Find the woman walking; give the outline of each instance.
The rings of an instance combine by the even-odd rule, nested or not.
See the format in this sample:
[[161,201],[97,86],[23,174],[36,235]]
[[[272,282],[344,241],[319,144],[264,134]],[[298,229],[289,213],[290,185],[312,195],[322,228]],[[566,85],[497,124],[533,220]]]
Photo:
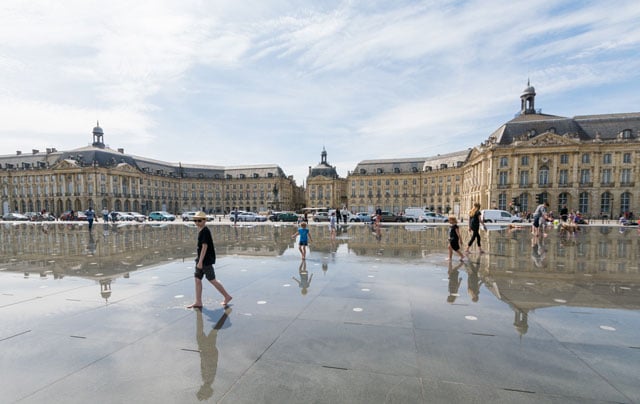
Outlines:
[[468,254],[470,253],[470,248],[473,244],[475,240],[476,242],[480,253],[484,253],[481,247],[481,239],[479,231],[481,224],[486,232],[486,226],[482,217],[480,207],[481,207],[480,203],[476,202],[473,207],[469,213],[469,231],[472,232],[472,236],[468,243],[465,253]]

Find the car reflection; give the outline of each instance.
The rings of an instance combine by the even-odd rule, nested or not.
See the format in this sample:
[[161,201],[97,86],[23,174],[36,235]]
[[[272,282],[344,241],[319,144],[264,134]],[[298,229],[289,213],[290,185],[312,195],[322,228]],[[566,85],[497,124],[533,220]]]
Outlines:
[[[489,253],[470,257],[456,279],[467,276],[467,293],[457,284],[455,293],[467,295],[472,302],[479,302],[481,293],[491,294],[513,308],[518,315],[518,324],[525,324],[529,310],[560,305],[598,307],[616,307],[636,310],[640,308],[640,274],[637,263],[637,253],[640,249],[640,238],[633,228],[619,233],[619,226],[583,226],[576,234],[566,235],[560,229],[548,228],[546,237],[533,240],[526,224],[516,228],[505,227],[488,232],[483,237],[483,245]],[[134,226],[102,223],[99,231],[89,232],[86,223],[28,222],[3,223],[0,229],[0,268],[4,271],[22,274],[26,277],[54,278],[79,277],[96,281],[105,300],[111,298],[113,282],[138,270],[174,260],[192,260],[195,247],[195,229],[191,224],[143,223]],[[441,226],[351,226],[345,227],[341,237],[332,241],[327,226],[310,224],[314,240],[312,254],[321,254],[320,264],[325,276],[330,277],[329,265],[340,265],[343,255],[348,254],[353,259],[383,259],[391,262],[414,262],[419,264],[442,265],[447,249],[447,226]],[[210,224],[219,256],[278,257],[293,251],[294,245],[290,237],[293,226],[276,226],[234,227],[227,224]],[[311,273],[298,266],[297,282],[302,292],[311,286]]]

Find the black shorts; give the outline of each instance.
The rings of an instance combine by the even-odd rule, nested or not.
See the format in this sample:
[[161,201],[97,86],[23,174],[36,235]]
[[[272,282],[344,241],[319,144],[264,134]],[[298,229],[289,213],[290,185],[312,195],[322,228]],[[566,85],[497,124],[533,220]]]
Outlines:
[[308,244],[309,243],[305,241],[303,242],[299,242],[299,246],[307,246]]
[[194,277],[195,277],[201,280],[202,280],[205,275],[208,281],[210,281],[215,279],[215,273],[213,265],[203,265],[203,269],[198,269],[197,266],[195,270]]

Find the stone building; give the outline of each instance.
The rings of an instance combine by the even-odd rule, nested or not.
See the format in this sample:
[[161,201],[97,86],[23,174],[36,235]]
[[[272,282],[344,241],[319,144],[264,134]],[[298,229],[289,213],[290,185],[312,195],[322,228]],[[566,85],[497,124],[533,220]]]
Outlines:
[[621,213],[637,212],[639,207],[638,177],[639,173],[637,168],[640,156],[640,113],[627,113],[579,116],[571,118],[544,114],[534,108],[536,90],[529,84],[521,96],[521,111],[515,118],[501,126],[477,147],[473,149],[464,166],[463,206],[468,207],[475,201],[480,201],[483,206],[525,212],[535,210],[538,198],[548,201],[552,210],[557,211],[565,204],[569,210],[577,210],[589,217],[618,217]]
[[354,171],[348,173],[347,184],[348,205],[352,211],[371,212],[379,207],[383,210],[398,213],[409,207],[422,207],[439,212],[453,212],[458,210],[462,199],[462,167],[470,151],[462,151],[431,157],[404,159],[366,160],[359,162]]
[[346,179],[340,178],[335,167],[327,164],[327,152],[323,146],[320,163],[314,167],[309,167],[309,173],[307,177],[306,192],[306,207],[313,208],[340,208],[347,205],[346,186]]
[[535,108],[535,89],[528,83],[520,98],[521,108],[517,116],[501,126],[479,145],[469,150],[431,157],[406,159],[362,160],[347,177],[348,206],[357,211],[370,211],[379,205],[384,210],[399,212],[409,206],[464,216],[475,202],[480,202],[484,209],[490,207],[520,213],[534,210],[539,198],[548,201],[552,210],[557,211],[563,206],[592,218],[616,218],[621,214],[638,211],[640,204],[638,187],[640,155],[640,113],[626,113],[580,116],[569,118],[545,114]]
[[228,212],[234,207],[255,212],[272,209],[292,209],[300,193],[295,181],[276,165],[252,165],[232,167],[172,163],[126,154],[123,149],[114,150],[105,146],[103,129],[98,125],[93,130],[93,141],[91,145],[68,151],[59,151],[52,148],[45,151],[34,150],[29,154],[18,151],[15,155],[0,156],[0,196],[3,214],[10,211],[47,211],[59,214],[67,210],[84,210],[91,206],[97,210],[138,211],[144,213],[156,210],[165,210],[176,213],[189,210],[203,210],[216,213]]

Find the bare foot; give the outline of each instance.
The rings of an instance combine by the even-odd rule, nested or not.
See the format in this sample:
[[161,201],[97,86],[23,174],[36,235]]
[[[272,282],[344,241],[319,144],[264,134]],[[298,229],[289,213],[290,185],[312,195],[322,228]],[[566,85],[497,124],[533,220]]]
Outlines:
[[201,309],[203,307],[202,304],[194,303],[190,305],[185,308],[192,309]]
[[228,296],[221,304],[223,306],[227,306],[230,301],[232,300],[232,296]]

